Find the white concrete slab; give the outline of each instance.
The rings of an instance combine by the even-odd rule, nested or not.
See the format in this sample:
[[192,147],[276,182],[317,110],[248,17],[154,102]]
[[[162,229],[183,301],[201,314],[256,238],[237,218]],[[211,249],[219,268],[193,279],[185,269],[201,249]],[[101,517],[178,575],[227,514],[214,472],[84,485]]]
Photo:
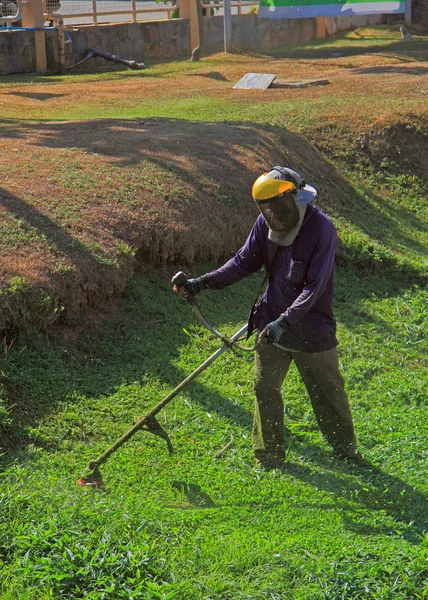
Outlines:
[[233,89],[268,89],[276,77],[276,74],[254,73],[246,73],[233,87]]

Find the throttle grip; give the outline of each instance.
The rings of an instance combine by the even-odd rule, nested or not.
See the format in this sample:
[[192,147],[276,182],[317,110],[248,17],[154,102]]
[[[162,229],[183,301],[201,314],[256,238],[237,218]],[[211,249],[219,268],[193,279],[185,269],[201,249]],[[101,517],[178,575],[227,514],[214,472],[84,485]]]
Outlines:
[[[171,282],[174,286],[178,286],[178,287],[182,286],[186,283],[188,279],[184,272],[183,271],[179,271],[172,277]],[[187,290],[187,294],[186,299],[188,303],[192,306],[196,304],[196,302],[193,293],[192,294],[190,290]]]
[[172,285],[183,286],[186,282],[188,278],[187,277],[183,271],[179,271],[172,277],[171,281]]

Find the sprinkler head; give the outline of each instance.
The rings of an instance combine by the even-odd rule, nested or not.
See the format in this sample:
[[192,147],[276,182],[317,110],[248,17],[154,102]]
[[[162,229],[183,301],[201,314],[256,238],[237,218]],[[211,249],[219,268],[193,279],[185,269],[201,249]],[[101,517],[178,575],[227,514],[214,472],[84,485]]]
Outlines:
[[95,467],[88,475],[84,475],[87,471],[78,479],[77,484],[82,487],[90,487],[94,489],[100,489],[104,486],[101,473],[98,467]]

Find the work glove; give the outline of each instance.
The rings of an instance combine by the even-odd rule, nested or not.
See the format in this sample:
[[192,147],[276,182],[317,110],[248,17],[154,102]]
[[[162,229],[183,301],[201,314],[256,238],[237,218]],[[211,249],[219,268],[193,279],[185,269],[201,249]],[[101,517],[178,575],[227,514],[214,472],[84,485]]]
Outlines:
[[194,295],[198,294],[206,289],[206,286],[203,275],[202,277],[186,279],[188,280],[183,284],[183,286],[186,290]]
[[261,341],[265,340],[269,344],[275,343],[279,343],[280,339],[284,332],[289,326],[285,318],[281,316],[277,320],[273,321],[267,325],[261,333],[260,336]]

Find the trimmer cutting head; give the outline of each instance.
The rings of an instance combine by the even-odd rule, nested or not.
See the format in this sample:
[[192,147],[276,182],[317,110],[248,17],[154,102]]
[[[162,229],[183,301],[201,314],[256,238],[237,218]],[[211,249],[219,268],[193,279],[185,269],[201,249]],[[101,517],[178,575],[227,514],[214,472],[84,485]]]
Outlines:
[[78,479],[77,484],[82,487],[90,487],[93,489],[101,489],[104,485],[101,473],[98,467],[95,467],[88,475],[84,475],[87,471]]

